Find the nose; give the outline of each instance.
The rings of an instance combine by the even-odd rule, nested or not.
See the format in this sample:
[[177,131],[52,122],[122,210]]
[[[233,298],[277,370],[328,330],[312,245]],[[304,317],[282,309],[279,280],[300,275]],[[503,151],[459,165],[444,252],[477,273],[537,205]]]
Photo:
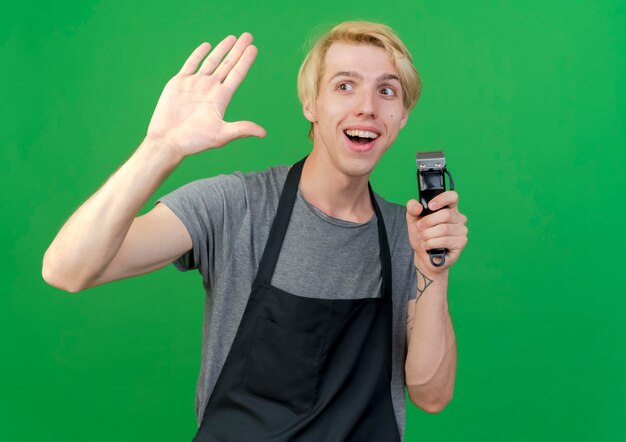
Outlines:
[[360,95],[359,100],[355,109],[357,116],[363,117],[376,118],[377,114],[376,105],[376,98],[374,93],[367,91],[363,91]]

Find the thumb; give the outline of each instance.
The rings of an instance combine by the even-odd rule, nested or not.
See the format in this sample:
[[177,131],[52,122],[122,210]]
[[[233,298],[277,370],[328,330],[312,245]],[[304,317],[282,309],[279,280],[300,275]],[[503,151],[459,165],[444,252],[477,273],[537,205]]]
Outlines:
[[266,131],[260,126],[252,122],[248,121],[239,121],[237,122],[231,122],[226,124],[224,131],[228,138],[233,139],[254,136],[262,138],[266,137]]
[[407,209],[406,213],[407,219],[407,223],[412,222],[417,222],[420,218],[420,216],[423,211],[423,207],[416,199],[412,199],[407,202],[406,207]]

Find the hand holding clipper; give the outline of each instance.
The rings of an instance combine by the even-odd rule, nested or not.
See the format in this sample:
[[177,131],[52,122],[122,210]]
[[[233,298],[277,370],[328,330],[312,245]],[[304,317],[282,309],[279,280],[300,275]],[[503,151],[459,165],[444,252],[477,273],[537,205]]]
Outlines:
[[[423,208],[422,215],[427,215],[433,212],[428,207],[429,202],[436,196],[446,191],[445,174],[447,174],[450,180],[450,190],[454,190],[454,183],[451,175],[446,167],[444,151],[429,151],[427,152],[417,152],[416,156],[418,185],[419,193],[419,200]],[[441,267],[445,262],[445,255],[448,249],[442,248],[435,248],[427,251],[429,255],[431,264],[436,267]]]

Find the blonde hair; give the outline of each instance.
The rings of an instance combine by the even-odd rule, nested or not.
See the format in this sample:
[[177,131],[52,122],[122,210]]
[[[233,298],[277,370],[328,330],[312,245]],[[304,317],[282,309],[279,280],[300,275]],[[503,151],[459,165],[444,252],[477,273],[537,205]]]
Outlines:
[[[409,51],[394,31],[389,27],[383,24],[364,21],[348,21],[337,25],[324,35],[318,39],[303,61],[298,74],[298,96],[303,105],[307,102],[312,104],[318,95],[319,85],[325,69],[324,61],[326,53],[333,43],[367,44],[383,48],[389,55],[398,73],[402,89],[403,104],[408,113],[412,110],[419,98],[422,84],[417,70],[414,65]],[[308,135],[312,140],[313,122]]]

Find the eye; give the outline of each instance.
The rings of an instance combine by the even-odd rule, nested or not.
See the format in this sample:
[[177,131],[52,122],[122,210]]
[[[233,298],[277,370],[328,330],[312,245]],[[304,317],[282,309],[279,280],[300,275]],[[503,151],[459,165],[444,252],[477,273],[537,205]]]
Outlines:
[[390,87],[384,87],[381,89],[381,93],[384,95],[391,96],[395,96],[396,94],[395,90]]
[[349,83],[343,82],[338,85],[338,89],[344,91],[351,91],[352,89],[352,85]]

